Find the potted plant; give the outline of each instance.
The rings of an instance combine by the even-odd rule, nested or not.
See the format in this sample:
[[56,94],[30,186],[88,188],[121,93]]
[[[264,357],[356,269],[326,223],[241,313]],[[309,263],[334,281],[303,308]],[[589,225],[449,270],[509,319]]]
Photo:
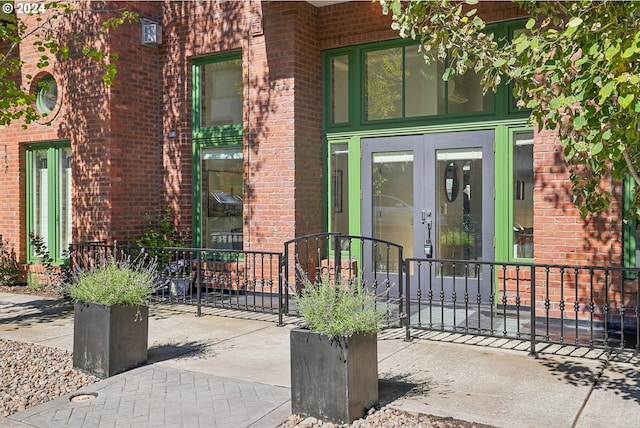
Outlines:
[[74,329],[73,366],[103,379],[145,363],[147,359],[148,339],[148,303],[157,275],[156,262],[144,253],[133,260],[125,256],[108,258],[96,261],[87,268],[73,273],[72,280],[68,287],[68,294],[74,301]]
[[387,310],[376,302],[375,292],[355,282],[339,280],[333,281],[326,274],[319,283],[311,283],[307,278],[304,282],[304,288],[294,298],[305,326],[292,329],[290,335],[292,413],[316,418],[336,423],[349,423],[364,416],[366,411],[378,403],[377,337]]

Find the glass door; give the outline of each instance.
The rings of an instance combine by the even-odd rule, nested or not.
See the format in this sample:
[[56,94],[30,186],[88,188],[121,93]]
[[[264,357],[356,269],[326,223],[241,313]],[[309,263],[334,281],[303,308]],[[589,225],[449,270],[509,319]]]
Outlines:
[[[432,273],[446,294],[454,287],[454,278],[471,277],[483,282],[483,299],[490,294],[489,275],[481,269],[466,269],[464,261],[492,261],[494,256],[493,242],[494,225],[493,183],[494,179],[493,131],[470,131],[395,137],[362,139],[362,234],[402,245],[405,258],[421,258],[448,261],[435,264]],[[459,260],[455,264],[448,260]]]

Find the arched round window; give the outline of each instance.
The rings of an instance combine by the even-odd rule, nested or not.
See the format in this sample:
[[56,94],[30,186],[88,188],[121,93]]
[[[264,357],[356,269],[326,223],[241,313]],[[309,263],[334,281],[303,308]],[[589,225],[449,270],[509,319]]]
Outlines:
[[57,105],[58,99],[58,87],[56,82],[51,74],[46,74],[38,83],[38,88],[36,94],[36,106],[40,114],[44,116],[50,115]]

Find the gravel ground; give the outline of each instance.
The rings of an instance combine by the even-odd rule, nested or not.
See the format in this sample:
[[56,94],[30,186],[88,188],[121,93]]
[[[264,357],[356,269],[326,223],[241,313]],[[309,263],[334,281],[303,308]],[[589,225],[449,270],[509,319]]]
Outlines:
[[49,401],[63,395],[71,393],[84,386],[99,380],[95,377],[73,369],[72,358],[69,352],[55,348],[9,340],[0,339],[0,414],[4,417],[23,410],[29,407]]
[[[73,369],[71,354],[67,351],[39,345],[0,339],[0,415],[4,417],[75,391],[100,379],[77,370]],[[399,428],[403,427],[422,428],[492,428],[486,425],[448,418],[441,418],[427,415],[407,413],[392,408],[384,407],[380,409],[373,409],[362,419],[357,420],[350,424],[341,425],[320,421],[314,418],[304,418],[298,415],[291,415],[279,428],[371,428],[375,427],[386,428]],[[0,292],[4,292],[37,295],[56,298],[61,297],[55,290],[47,289],[36,291],[25,286],[5,287],[0,285]]]
[[428,415],[407,413],[396,409],[384,408],[377,410],[372,409],[366,417],[355,421],[351,424],[345,424],[343,425],[323,422],[311,417],[306,418],[296,415],[292,415],[278,428],[345,428],[349,427],[354,428],[398,428],[402,427],[421,428],[493,428],[487,425],[458,420],[451,418],[441,418]]

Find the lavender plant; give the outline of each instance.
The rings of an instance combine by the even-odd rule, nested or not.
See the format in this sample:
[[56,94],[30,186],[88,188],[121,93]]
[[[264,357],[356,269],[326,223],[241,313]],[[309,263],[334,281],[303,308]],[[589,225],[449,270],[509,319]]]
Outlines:
[[337,336],[359,334],[374,334],[379,332],[381,328],[386,315],[386,307],[378,302],[376,293],[355,282],[331,281],[330,276],[324,275],[319,283],[312,283],[305,278],[303,290],[294,296],[298,310],[305,324],[310,330],[324,334],[333,339]]
[[132,260],[130,256],[112,257],[94,262],[88,268],[72,273],[72,283],[67,287],[69,295],[74,301],[83,302],[91,302],[106,305],[117,305],[136,306],[146,304],[157,281],[157,261],[144,252]]

